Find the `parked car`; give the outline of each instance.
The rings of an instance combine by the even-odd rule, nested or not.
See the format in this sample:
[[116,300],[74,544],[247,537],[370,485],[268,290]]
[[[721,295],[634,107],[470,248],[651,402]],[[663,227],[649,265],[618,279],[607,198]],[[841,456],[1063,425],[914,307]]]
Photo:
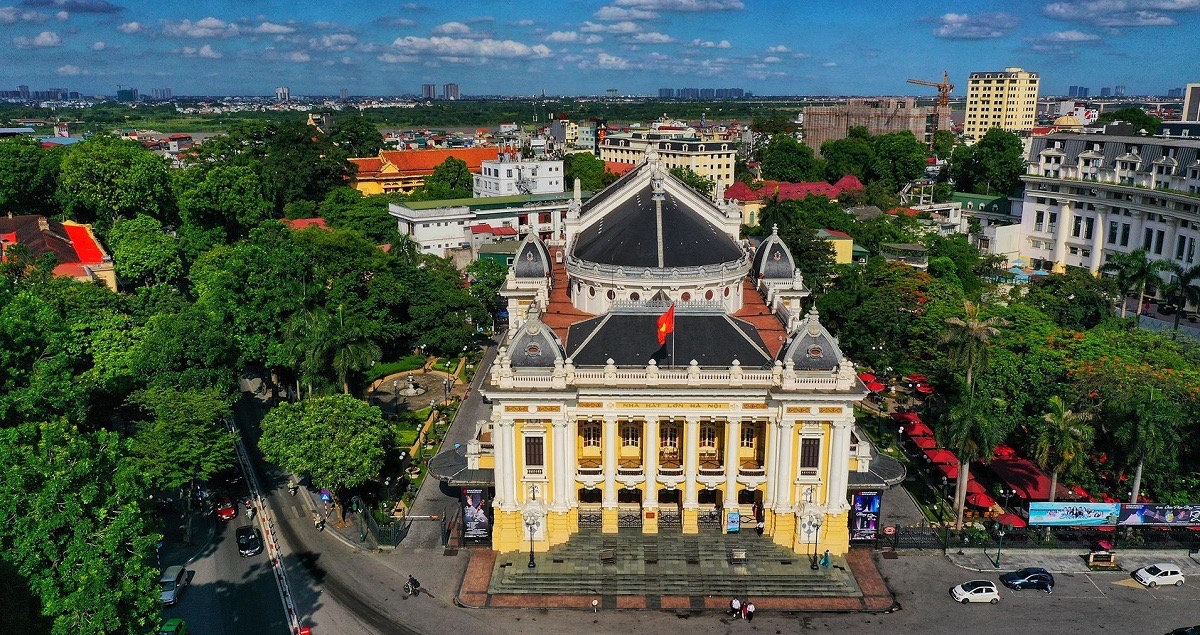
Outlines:
[[240,468],[235,466],[226,468],[217,472],[210,478],[210,482],[221,487],[235,487],[241,483],[244,479]]
[[257,555],[263,551],[263,542],[261,533],[257,528],[250,525],[246,525],[238,528],[236,531],[236,540],[240,555],[246,557]]
[[1200,635],[1200,625],[1189,627],[1183,627],[1175,629],[1166,635]]
[[1007,573],[1000,576],[1001,582],[1008,588],[1017,590],[1030,589],[1042,590],[1052,593],[1055,582],[1052,574],[1042,568],[1030,567]]
[[238,513],[237,507],[229,497],[224,497],[219,499],[215,506],[215,512],[218,518],[223,521],[230,521],[236,518]]
[[976,580],[963,583],[950,589],[950,594],[955,600],[964,604],[984,602],[994,604],[998,602],[999,598],[997,587],[993,582],[985,580]]
[[1170,563],[1159,563],[1133,571],[1133,578],[1142,585],[1152,588],[1162,585],[1174,584],[1182,587],[1185,583],[1185,578],[1178,566]]
[[187,585],[187,570],[182,566],[175,565],[165,569],[160,577],[161,600],[164,605],[173,605],[177,603],[183,588]]
[[171,618],[164,622],[158,631],[158,635],[188,635],[189,630],[186,622],[179,618]]

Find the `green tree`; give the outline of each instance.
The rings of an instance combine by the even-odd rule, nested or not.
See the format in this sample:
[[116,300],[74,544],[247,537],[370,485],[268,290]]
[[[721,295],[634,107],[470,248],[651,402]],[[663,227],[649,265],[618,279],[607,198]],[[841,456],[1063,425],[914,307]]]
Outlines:
[[976,145],[955,147],[947,173],[954,180],[957,191],[981,194],[1010,193],[1021,185],[1020,178],[1026,170],[1023,146],[1018,135],[998,128],[991,128]]
[[1161,392],[1152,387],[1125,402],[1119,409],[1125,414],[1112,436],[1123,449],[1127,462],[1135,468],[1130,503],[1136,503],[1140,494],[1144,467],[1147,461],[1165,462],[1170,455],[1177,452],[1179,437],[1176,423],[1183,420],[1184,416],[1179,406]]
[[336,492],[359,485],[378,475],[383,466],[387,429],[380,410],[348,395],[333,395],[326,397],[317,397],[294,403],[284,403],[267,414],[262,421],[262,436],[258,445],[266,458],[291,473],[310,475],[314,484]]
[[206,169],[194,167],[180,172],[177,180],[178,204],[181,219],[180,238],[184,252],[193,260],[212,247],[246,237],[252,229],[273,216],[272,204],[263,197],[263,189],[254,170],[248,166],[219,166]]
[[103,431],[84,433],[60,421],[0,429],[0,464],[5,465],[5,477],[0,480],[0,516],[6,520],[0,528],[0,556],[26,578],[40,600],[45,614],[54,619],[54,635],[97,635],[113,633],[141,635],[157,624],[161,610],[157,590],[156,543],[162,537],[151,530],[151,516],[145,505],[146,495],[136,462],[125,453],[125,443],[114,433]]
[[375,124],[360,116],[340,116],[335,119],[330,131],[331,141],[350,157],[375,157],[385,147],[383,138]]
[[163,231],[162,223],[150,216],[140,214],[130,219],[120,219],[113,226],[109,234],[109,240],[112,245],[114,269],[118,276],[128,284],[147,286],[154,284],[173,283],[181,277],[183,272],[176,239]]
[[715,185],[712,179],[701,176],[688,168],[682,167],[670,168],[670,173],[700,194],[706,197],[711,197]]
[[944,426],[939,429],[944,445],[954,451],[959,461],[954,506],[956,517],[955,529],[961,529],[971,464],[980,461],[986,462],[991,460],[994,448],[1004,439],[1005,433],[998,410],[1001,404],[993,399],[975,396],[971,392],[961,393],[957,402],[949,409],[943,420]]
[[423,188],[422,196],[428,200],[438,200],[468,198],[472,195],[473,177],[470,173],[466,162],[451,156],[435,168],[432,174],[426,178]]
[[615,174],[607,171],[605,163],[589,152],[580,152],[564,155],[564,183],[568,189],[573,188],[574,180],[579,178],[582,191],[598,192],[608,186],[618,178]]
[[787,228],[780,235],[795,259],[796,267],[804,277],[806,285],[815,290],[823,289],[828,283],[834,271],[834,250],[831,242],[818,236],[815,229],[802,225]]
[[868,165],[868,179],[875,181],[880,181],[890,184],[892,189],[896,189],[911,181],[919,178],[924,174],[926,165],[925,146],[909,131],[879,135],[873,139],[874,152],[872,160]]
[[1125,293],[1136,292],[1138,296],[1137,310],[1139,313],[1144,302],[1146,293],[1151,292],[1162,283],[1161,274],[1170,269],[1170,264],[1162,260],[1150,260],[1146,248],[1139,248],[1130,252],[1116,255],[1101,267],[1101,272],[1113,274],[1118,288],[1122,291],[1120,316],[1124,318],[1126,314]]
[[785,115],[773,113],[765,116],[757,116],[753,118],[750,127],[753,132],[765,135],[772,137],[776,135],[790,135],[796,132],[798,128],[797,124]]
[[97,232],[104,237],[117,220],[143,214],[165,223],[174,223],[175,214],[173,194],[165,160],[134,142],[124,140],[108,135],[98,135],[72,148],[62,161],[58,194],[69,217],[80,222],[95,223]]
[[66,150],[63,146],[47,149],[34,139],[23,137],[0,140],[0,214],[10,213],[15,215],[28,214],[56,215],[58,211],[55,195],[61,163]]
[[1176,305],[1173,329],[1177,334],[1181,316],[1187,304],[1200,305],[1200,287],[1196,287],[1196,282],[1200,280],[1200,265],[1186,267],[1175,262],[1168,262],[1171,278],[1162,288],[1163,295]]
[[470,281],[470,292],[472,296],[486,307],[489,311],[494,312],[500,308],[502,299],[498,294],[505,282],[508,270],[494,259],[488,258],[479,258],[469,265],[466,270]]
[[405,194],[392,193],[369,196],[364,196],[357,190],[348,186],[332,189],[318,208],[319,215],[326,220],[329,225],[335,228],[357,230],[377,244],[395,244],[399,241],[396,219],[389,214],[389,203],[401,203],[408,198]]
[[[868,132],[865,138],[860,134],[853,134],[845,138],[826,141],[821,146],[821,155],[826,162],[825,179],[833,183],[844,175],[851,174],[865,180],[868,175],[869,169],[875,158],[875,150]],[[862,130],[865,134],[865,128],[855,127],[850,131],[854,132],[856,128]]]
[[974,373],[987,365],[989,354],[989,343],[991,338],[1001,333],[997,327],[1005,324],[1003,318],[995,316],[984,319],[980,318],[978,305],[968,300],[963,300],[964,318],[954,317],[946,319],[945,323],[949,327],[944,334],[942,340],[950,345],[951,355],[958,367],[964,371],[965,375],[964,383],[969,394],[974,391]]
[[1027,290],[1023,302],[1038,309],[1061,327],[1081,331],[1093,328],[1110,317],[1114,300],[1122,296],[1112,278],[1094,276],[1085,269],[1070,267],[1064,273],[1036,277],[1026,286]]
[[1049,501],[1054,502],[1060,473],[1070,475],[1079,471],[1085,465],[1085,458],[1095,436],[1095,430],[1090,426],[1091,413],[1078,413],[1070,410],[1060,395],[1051,396],[1049,411],[1043,416],[1042,423],[1036,428],[1033,446],[1033,457],[1040,467],[1051,471],[1051,481]]
[[957,142],[956,136],[952,131],[946,130],[938,130],[934,133],[932,147],[933,154],[939,159],[949,159]]
[[1152,135],[1157,133],[1162,121],[1161,119],[1150,115],[1140,108],[1133,106],[1117,110],[1104,112],[1098,118],[1097,123],[1106,123],[1118,121],[1123,121],[1132,124],[1136,132],[1144,131]]
[[777,134],[772,136],[763,153],[761,166],[763,179],[790,182],[802,182],[811,180],[819,177],[817,162],[811,149],[797,141],[793,136],[785,134]]

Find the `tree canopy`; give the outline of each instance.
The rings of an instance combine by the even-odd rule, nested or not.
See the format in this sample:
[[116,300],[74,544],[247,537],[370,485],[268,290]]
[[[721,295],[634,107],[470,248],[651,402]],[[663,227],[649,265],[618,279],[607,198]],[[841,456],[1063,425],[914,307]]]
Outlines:
[[1020,176],[1025,173],[1024,150],[1020,139],[1016,134],[992,127],[976,145],[956,147],[950,159],[948,175],[955,181],[955,190],[980,194],[1008,194],[1021,185]]
[[821,178],[823,173],[811,149],[802,144],[789,134],[775,134],[770,140],[763,152],[761,165],[762,177],[767,180],[776,180],[788,182],[801,182],[815,180]]
[[377,475],[383,466],[387,427],[378,408],[366,404],[350,395],[334,395],[326,397],[317,397],[299,402],[282,404],[267,414],[262,423],[263,433],[258,445],[266,458],[292,473],[309,475],[314,485],[336,491],[356,486]]

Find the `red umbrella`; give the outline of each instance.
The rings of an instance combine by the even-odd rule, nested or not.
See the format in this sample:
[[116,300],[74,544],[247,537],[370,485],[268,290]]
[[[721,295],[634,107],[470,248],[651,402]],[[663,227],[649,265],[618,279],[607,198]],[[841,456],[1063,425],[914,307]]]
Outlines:
[[917,392],[927,395],[932,394],[936,391],[931,385],[927,384],[918,384],[916,388]]
[[917,437],[926,436],[930,437],[934,436],[933,430],[921,421],[907,423],[901,427],[905,434],[911,437]]
[[927,377],[921,374],[914,373],[906,376],[905,379],[915,382],[924,382],[929,381]]
[[945,449],[931,449],[923,451],[929,461],[936,464],[958,464],[958,459],[954,453]]
[[956,464],[942,463],[936,465],[939,471],[948,479],[956,479],[959,472],[958,468]]
[[935,449],[937,446],[936,440],[930,436],[919,436],[917,437],[911,437],[910,440],[916,448],[924,450],[927,449]]
[[1005,445],[998,445],[993,451],[995,458],[1004,459],[1015,458],[1016,452],[1012,447]]
[[885,387],[885,385],[881,383],[873,381],[869,381],[865,385],[867,389],[872,392],[877,392],[882,391]]
[[872,382],[877,379],[876,375],[867,372],[863,372],[858,374],[859,379],[865,382]]
[[973,477],[968,480],[967,489],[967,494],[986,494],[986,489],[977,481]]
[[1001,525],[1006,525],[1015,528],[1022,528],[1027,526],[1027,522],[1019,516],[1014,514],[1007,513],[1000,515],[997,519]]
[[921,422],[920,416],[914,412],[907,412],[901,413],[892,413],[891,418],[896,421],[903,422]]
[[994,499],[985,493],[979,493],[975,494],[968,494],[966,498],[966,503],[974,507],[989,509],[995,505],[996,503]]

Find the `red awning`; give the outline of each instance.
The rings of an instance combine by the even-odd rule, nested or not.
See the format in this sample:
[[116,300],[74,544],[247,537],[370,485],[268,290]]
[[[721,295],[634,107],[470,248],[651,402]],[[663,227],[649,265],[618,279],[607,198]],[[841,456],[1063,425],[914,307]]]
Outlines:
[[943,449],[930,449],[923,452],[930,462],[937,464],[958,464],[958,459],[954,453],[949,450]]
[[920,437],[924,436],[929,437],[933,437],[935,432],[925,424],[919,421],[904,424],[901,428],[904,434],[910,437]]
[[1008,459],[1016,456],[1016,452],[1012,447],[1005,445],[1000,445],[993,449],[993,454],[996,459]]
[[865,382],[872,382],[877,379],[876,375],[867,372],[863,372],[858,374],[859,379]]
[[924,382],[929,381],[927,377],[921,374],[914,373],[906,376],[905,379],[915,382]]
[[976,507],[987,509],[993,507],[996,503],[992,497],[985,493],[979,493],[975,494],[968,494],[966,498],[967,504]]
[[936,466],[941,473],[948,479],[957,479],[959,472],[958,467],[956,463],[938,463]]
[[1021,498],[1031,501],[1049,501],[1050,479],[1031,461],[1020,456],[1007,459],[995,459],[989,466],[996,475]]
[[1101,497],[1101,501],[1105,503],[1114,503],[1119,502],[1118,500],[1107,493],[1103,493]]
[[1001,525],[1006,525],[1015,528],[1022,528],[1027,526],[1027,522],[1019,516],[1014,514],[1007,513],[1000,515],[997,519]]
[[977,481],[972,477],[968,480],[966,489],[968,494],[986,494],[986,489]]
[[892,419],[899,422],[920,422],[921,420],[919,415],[914,412],[898,412],[890,414]]
[[937,446],[936,440],[931,436],[920,436],[916,437],[911,437],[910,440],[916,448],[924,450],[927,449],[935,449]]
[[935,392],[935,388],[928,384],[918,384],[916,388],[917,392],[925,395],[929,395]]
[[874,392],[878,392],[882,391],[885,387],[885,385],[881,383],[873,381],[869,381],[865,385],[868,391]]

